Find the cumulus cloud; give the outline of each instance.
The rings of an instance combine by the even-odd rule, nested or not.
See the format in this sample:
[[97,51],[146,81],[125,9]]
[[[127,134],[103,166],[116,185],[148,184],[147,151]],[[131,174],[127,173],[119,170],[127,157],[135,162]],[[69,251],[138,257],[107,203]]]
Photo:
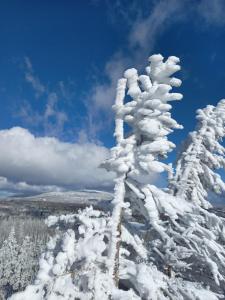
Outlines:
[[0,189],[24,191],[48,191],[60,189],[71,189],[94,188],[106,189],[112,186],[113,174],[108,173],[104,170],[99,168],[100,163],[108,157],[109,153],[108,149],[102,146],[90,143],[64,143],[55,138],[45,137],[36,137],[27,130],[20,127],[16,127],[9,129],[0,131]]

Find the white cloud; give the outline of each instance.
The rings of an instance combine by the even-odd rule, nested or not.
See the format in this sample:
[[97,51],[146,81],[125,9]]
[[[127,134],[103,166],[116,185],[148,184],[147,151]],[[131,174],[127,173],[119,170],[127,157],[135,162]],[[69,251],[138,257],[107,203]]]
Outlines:
[[134,23],[130,31],[129,40],[131,47],[134,47],[138,46],[138,51],[143,52],[147,46],[147,50],[150,54],[155,45],[156,40],[159,36],[161,32],[163,32],[167,25],[169,25],[180,17],[179,14],[175,14],[181,9],[182,5],[182,1],[172,0],[170,1],[158,1],[156,5],[151,8],[149,14],[147,18],[141,19],[137,19]]
[[34,74],[33,67],[30,59],[28,58],[30,57],[25,57],[25,69],[26,67],[25,74],[25,80],[32,85],[33,88],[35,92],[35,97],[38,98],[43,94],[46,90],[45,86],[41,83],[40,79]]
[[57,136],[63,133],[65,123],[69,120],[68,119],[67,115],[65,112],[58,109],[57,104],[59,100],[59,98],[56,92],[51,92],[53,93],[49,93],[47,97],[47,101],[44,113],[41,118],[43,123],[45,133],[52,136]]
[[16,127],[9,129],[0,131],[0,189],[12,190],[45,191],[54,190],[60,188],[72,189],[89,188],[100,188],[102,189],[111,187],[113,175],[98,167],[101,162],[108,157],[109,153],[108,149],[102,146],[90,143],[64,143],[55,138],[43,137],[36,137],[27,130],[20,127]]

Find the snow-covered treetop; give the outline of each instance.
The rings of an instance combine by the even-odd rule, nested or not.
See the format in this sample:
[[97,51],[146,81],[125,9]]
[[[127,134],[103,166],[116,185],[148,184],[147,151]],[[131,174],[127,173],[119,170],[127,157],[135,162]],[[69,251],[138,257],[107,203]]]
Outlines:
[[218,103],[216,107],[209,105],[202,109],[197,110],[197,117],[198,123],[195,131],[189,134],[189,136],[177,160],[176,167],[176,173],[171,182],[170,187],[174,194],[177,195],[182,196],[206,208],[210,207],[207,197],[208,191],[212,191],[219,194],[225,191],[225,185],[219,174],[214,171],[217,169],[225,167],[225,148],[219,143],[225,135],[225,100],[223,99]]
[[[201,134],[206,136],[208,139],[213,138],[218,140],[219,139],[224,137],[225,133],[225,129],[224,125],[225,121],[225,100],[223,99],[218,102],[218,103],[216,107],[212,106],[213,105],[208,105],[203,109],[198,109],[196,119],[198,120],[198,124],[196,130],[200,132]],[[212,146],[216,143],[212,142]]]
[[[103,165],[108,169],[113,170],[119,173],[129,173],[131,177],[141,174],[149,174],[152,172],[159,172],[168,171],[169,167],[165,164],[158,161],[159,158],[165,158],[170,151],[176,146],[173,143],[167,140],[167,135],[172,132],[174,128],[182,128],[171,116],[170,112],[171,106],[168,102],[182,99],[182,94],[171,92],[172,87],[177,87],[181,85],[181,80],[171,76],[176,72],[180,70],[179,62],[179,58],[171,55],[165,62],[162,55],[158,54],[149,57],[150,65],[146,67],[146,75],[139,75],[136,69],[132,68],[125,71],[124,77],[118,81],[116,102],[113,108],[116,114],[116,124],[115,135],[117,139],[117,146],[112,149],[112,158]],[[126,122],[131,129],[128,137],[124,139],[123,127]]]

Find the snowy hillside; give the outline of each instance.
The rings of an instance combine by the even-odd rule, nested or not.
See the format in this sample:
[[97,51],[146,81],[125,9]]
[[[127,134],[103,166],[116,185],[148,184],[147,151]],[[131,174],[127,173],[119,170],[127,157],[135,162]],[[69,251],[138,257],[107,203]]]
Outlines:
[[[38,201],[56,202],[63,203],[85,204],[96,204],[97,202],[104,201],[108,201],[112,199],[113,195],[110,193],[102,191],[90,190],[86,190],[82,191],[78,191],[56,192],[51,192],[33,196],[23,198],[23,200]],[[18,198],[13,198],[16,199]],[[18,200],[20,199],[19,197]]]

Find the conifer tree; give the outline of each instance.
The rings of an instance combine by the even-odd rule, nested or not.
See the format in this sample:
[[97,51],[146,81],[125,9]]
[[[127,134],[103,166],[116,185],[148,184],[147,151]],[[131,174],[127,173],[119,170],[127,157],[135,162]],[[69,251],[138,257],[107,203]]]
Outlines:
[[[224,246],[225,236],[223,220],[215,215],[187,202],[181,197],[174,197],[153,185],[149,184],[149,177],[153,174],[166,171],[171,173],[171,167],[160,160],[166,158],[168,153],[176,146],[167,139],[167,135],[172,132],[174,128],[182,128],[170,115],[171,105],[167,102],[181,99],[183,95],[176,93],[169,93],[173,86],[177,87],[181,84],[180,80],[170,76],[179,69],[179,59],[173,56],[164,62],[162,55],[152,55],[150,59],[150,66],[146,68],[147,74],[139,76],[136,69],[129,69],[124,74],[125,79],[118,80],[118,94],[114,108],[116,113],[116,126],[115,135],[117,139],[117,145],[112,150],[112,156],[104,165],[106,169],[115,171],[117,175],[113,205],[111,252],[110,262],[113,267],[114,283],[118,283],[117,276],[125,285],[134,286],[138,291],[137,277],[134,278],[135,269],[140,267],[139,261],[144,261],[150,270],[156,267],[159,272],[164,272],[167,276],[167,284],[171,283],[170,278],[176,275],[181,279],[187,279],[198,282],[198,272],[206,273],[209,277],[208,284],[215,290],[222,290],[215,288],[214,282],[218,285],[223,284],[223,278],[225,274],[225,253]],[[127,123],[130,129],[126,138],[123,134],[123,122]],[[192,268],[192,272],[187,271]]]
[[20,282],[18,267],[18,259],[17,261],[18,255],[19,247],[16,240],[14,227],[13,227],[10,232],[10,233],[8,237],[3,243],[2,247],[0,250],[0,285],[4,291],[7,298],[13,291],[17,291],[19,286],[19,280]]
[[21,246],[20,251],[18,257],[18,264],[20,275],[19,282],[19,286],[18,290],[23,290],[27,285],[31,283],[34,277],[34,273],[35,269],[34,268],[35,264],[36,264],[34,255],[33,246],[32,244],[29,236],[25,236]]
[[216,194],[220,194],[225,191],[225,184],[216,170],[225,167],[225,149],[220,142],[221,142],[225,134],[225,100],[221,100],[216,107],[209,105],[204,108],[197,111],[197,119],[198,123],[195,131],[190,134],[185,142],[176,162],[175,170],[175,174],[170,181],[170,189],[173,194],[180,196],[201,206],[206,209],[212,206],[207,199],[209,192],[215,192]]
[[[181,128],[171,117],[169,111],[171,107],[167,102],[173,100],[180,100],[183,95],[175,93],[169,93],[172,87],[181,85],[181,80],[169,76],[181,68],[176,64],[180,61],[175,57],[170,57],[164,64],[162,55],[153,55],[150,59],[151,65],[147,69],[147,75],[138,76],[136,69],[130,69],[125,72],[125,78],[118,81],[118,85],[116,101],[114,108],[116,112],[116,124],[115,135],[117,139],[117,146],[112,151],[112,158],[105,162],[105,167],[116,172],[117,176],[115,188],[114,206],[112,216],[113,222],[111,248],[111,260],[113,267],[111,273],[114,277],[115,284],[117,283],[119,260],[119,244],[121,240],[121,223],[123,211],[126,206],[125,201],[125,193],[132,190],[142,199],[147,197],[149,186],[146,185],[145,192],[138,190],[137,185],[144,185],[137,180],[147,179],[150,172],[162,172],[169,169],[169,166],[158,161],[159,156],[165,157],[167,152],[171,151],[176,146],[167,140],[166,136],[174,128]],[[129,135],[126,139],[123,134],[123,122],[127,122],[131,129]],[[139,200],[134,204],[146,214],[146,209],[143,205],[143,200]],[[133,99],[124,104],[124,101],[126,88],[128,88],[127,95]],[[125,231],[129,235],[129,229]]]

